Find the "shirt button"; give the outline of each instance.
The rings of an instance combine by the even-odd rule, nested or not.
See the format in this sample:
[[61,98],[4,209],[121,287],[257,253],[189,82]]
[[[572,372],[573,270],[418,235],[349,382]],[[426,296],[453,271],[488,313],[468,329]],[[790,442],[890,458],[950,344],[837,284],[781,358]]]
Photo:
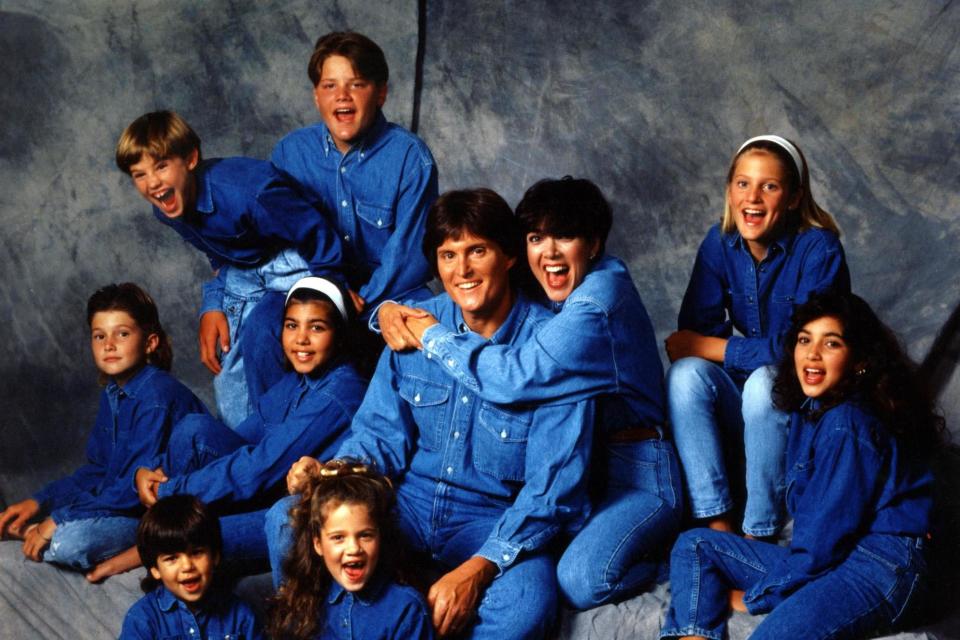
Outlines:
[[414,401],[419,403],[421,399],[421,396],[418,392],[414,397]]
[[341,204],[343,208],[344,207],[347,207],[348,203],[346,200],[342,200]]
[[453,434],[454,439],[458,439],[460,437],[460,433],[459,431],[455,431]]
[[346,167],[341,167],[340,170],[341,173],[345,173],[346,171]]
[[455,362],[452,358],[447,360],[447,365],[451,367],[455,366]]
[[428,353],[426,355],[427,359],[432,359],[432,354]]
[[452,474],[453,472],[453,468],[452,466],[448,466],[446,469],[446,470],[448,474]]
[[748,296],[748,300],[749,302],[753,302],[753,298],[752,296]]
[[365,157],[365,153],[363,152],[361,152],[360,155],[361,158]]
[[500,437],[503,439],[507,438],[508,434],[506,430],[502,430],[500,434]]
[[503,561],[509,561],[510,559],[510,555],[505,553],[502,556]]
[[467,396],[463,396],[461,399],[461,401],[465,404],[469,402],[469,398]]
[[344,240],[347,242],[349,242],[351,238],[349,234],[348,234],[344,236]]
[[433,348],[435,344],[435,340],[431,339],[432,340],[428,341],[428,346],[429,348]]
[[378,219],[377,223],[378,227],[382,226],[382,219]]

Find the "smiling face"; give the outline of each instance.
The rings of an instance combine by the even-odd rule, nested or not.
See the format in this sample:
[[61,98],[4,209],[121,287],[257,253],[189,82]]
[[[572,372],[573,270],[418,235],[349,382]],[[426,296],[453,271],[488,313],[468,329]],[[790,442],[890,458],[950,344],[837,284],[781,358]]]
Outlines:
[[348,591],[360,591],[370,580],[376,569],[380,553],[380,530],[372,519],[368,507],[362,504],[340,503],[327,505],[328,510],[319,536],[313,537],[314,549],[323,559],[327,569],[335,581]]
[[324,303],[314,300],[303,302],[292,299],[286,308],[281,339],[285,355],[296,373],[309,374],[316,370],[331,359],[335,352],[336,325],[334,319],[335,311],[330,303]]
[[157,348],[159,341],[157,334],[145,334],[133,318],[125,310],[97,311],[91,319],[91,347],[96,366],[104,375],[113,379],[118,385],[123,386],[147,361],[147,356]]
[[560,238],[534,231],[526,234],[527,257],[531,271],[551,301],[563,303],[575,288],[581,284],[591,267],[591,259],[599,250],[600,240],[591,241],[583,237],[567,238]]
[[196,195],[195,182],[192,172],[198,163],[199,152],[195,149],[186,158],[174,155],[156,160],[144,152],[139,161],[130,166],[130,174],[135,187],[142,197],[158,208],[167,218],[176,219],[194,207]]
[[738,231],[747,244],[754,258],[759,261],[765,257],[768,246],[776,237],[789,209],[795,208],[799,202],[801,193],[791,194],[787,192],[785,171],[779,159],[767,151],[759,150],[749,150],[738,157],[727,191],[728,202]]
[[158,580],[178,599],[185,603],[192,609],[201,601],[212,585],[213,573],[219,559],[203,546],[174,553],[163,553],[157,556],[156,566],[149,567],[151,575]]
[[349,59],[339,55],[330,55],[323,62],[319,80],[314,89],[314,98],[315,104],[337,148],[344,153],[370,129],[386,99],[388,86],[377,84],[358,75]]
[[795,369],[803,392],[807,397],[814,398],[820,397],[841,382],[849,372],[851,362],[849,347],[843,336],[844,329],[841,322],[833,316],[824,316],[805,324],[798,334],[794,352]]
[[508,274],[516,259],[506,255],[497,243],[463,230],[457,240],[448,236],[437,249],[436,254],[438,274],[446,292],[461,309],[466,323],[472,330],[486,337],[490,337],[508,316],[513,300]]

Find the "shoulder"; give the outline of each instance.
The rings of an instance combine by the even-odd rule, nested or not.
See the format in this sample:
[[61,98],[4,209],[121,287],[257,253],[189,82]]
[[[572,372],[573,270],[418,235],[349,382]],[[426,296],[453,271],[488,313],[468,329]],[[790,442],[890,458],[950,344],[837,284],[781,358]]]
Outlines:
[[813,250],[830,251],[842,251],[842,246],[839,238],[835,232],[820,228],[810,228],[796,233],[794,244],[795,248],[805,252]]
[[166,406],[179,402],[189,402],[194,400],[195,396],[192,391],[168,372],[149,365],[143,374],[147,376],[137,390],[135,396],[141,404],[154,404],[160,406]]
[[586,303],[596,305],[608,312],[621,305],[632,302],[641,304],[640,298],[627,267],[620,259],[612,256],[603,256],[586,276],[581,284],[572,292],[564,306],[565,311],[568,306]]
[[398,149],[406,150],[408,156],[417,160],[424,166],[429,166],[435,163],[433,156],[425,142],[416,135],[400,125],[388,121],[383,136],[383,144]]
[[151,637],[160,631],[158,622],[164,613],[159,606],[155,592],[150,592],[143,596],[132,605],[131,605],[126,614],[123,623],[121,638],[128,638]]
[[377,604],[392,611],[396,615],[406,618],[428,617],[428,608],[422,595],[411,586],[390,582],[385,587],[378,600]]
[[881,453],[889,446],[890,434],[884,425],[868,407],[859,402],[852,400],[848,400],[828,409],[821,417],[818,423],[818,429],[817,440],[849,440],[876,453]]
[[275,147],[275,152],[278,150],[285,152],[295,153],[299,151],[311,151],[322,146],[326,129],[324,123],[316,123],[311,125],[292,131],[279,140]]
[[352,411],[348,411],[349,414],[355,411],[364,394],[368,383],[352,364],[343,361],[326,373],[319,389],[320,394],[329,401],[344,407],[352,407]]
[[245,157],[230,157],[207,160],[202,165],[207,182],[215,195],[234,195],[238,192],[258,191],[267,183],[282,177],[281,173],[268,161]]

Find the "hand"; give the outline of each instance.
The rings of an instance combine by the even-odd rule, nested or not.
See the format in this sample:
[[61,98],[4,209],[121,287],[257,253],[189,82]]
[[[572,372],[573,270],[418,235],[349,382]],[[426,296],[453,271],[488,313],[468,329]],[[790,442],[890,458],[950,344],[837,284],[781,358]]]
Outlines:
[[153,470],[145,468],[139,468],[135,475],[135,484],[140,502],[145,506],[149,507],[156,503],[158,499],[158,492],[159,484],[168,481],[169,478],[164,474],[162,467],[158,467]]
[[482,593],[494,578],[497,572],[496,565],[482,557],[474,556],[443,576],[430,587],[427,597],[428,604],[432,610],[432,622],[439,636],[445,636],[462,631],[473,616]]
[[429,315],[425,311],[390,302],[386,302],[379,307],[378,314],[378,320],[383,338],[389,348],[395,351],[403,351],[414,348],[422,348],[419,338],[410,329],[407,325],[407,320],[413,318],[423,318]]
[[40,562],[42,559],[42,552],[48,546],[57,526],[53,519],[48,517],[39,524],[27,528],[23,548],[23,554],[33,561]]
[[742,613],[747,613],[748,611],[743,601],[745,592],[742,590],[730,590],[730,606],[734,611]]
[[40,507],[37,501],[33,499],[28,499],[10,506],[0,514],[0,538],[12,537],[20,539],[24,539],[23,526],[40,511]]
[[290,494],[299,493],[310,478],[318,475],[322,464],[315,458],[308,456],[304,456],[292,465],[286,477],[287,489]]
[[438,324],[438,320],[431,314],[425,311],[421,311],[422,316],[408,316],[405,323],[409,331],[415,338],[422,349],[422,340],[425,330],[431,326]]
[[686,357],[699,357],[710,361],[723,363],[727,339],[705,336],[691,330],[680,330],[670,335],[665,341],[666,352],[671,362]]
[[348,292],[355,310],[358,315],[362,313],[366,305],[366,301],[357,293],[350,289]]
[[229,325],[225,314],[221,311],[215,310],[204,313],[201,317],[198,335],[201,362],[215,375],[219,374],[221,370],[220,360],[217,354],[217,346],[224,354],[230,350]]

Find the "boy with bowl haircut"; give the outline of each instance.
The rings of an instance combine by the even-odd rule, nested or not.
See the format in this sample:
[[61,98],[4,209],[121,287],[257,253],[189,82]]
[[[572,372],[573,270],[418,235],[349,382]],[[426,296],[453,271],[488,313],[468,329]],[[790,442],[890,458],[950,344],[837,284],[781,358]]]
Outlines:
[[146,594],[128,610],[121,631],[120,640],[176,637],[204,639],[209,638],[241,638],[251,640],[263,637],[259,623],[252,610],[229,591],[217,587],[214,574],[220,558],[221,538],[219,521],[194,496],[183,494],[162,499],[149,509],[140,522],[137,533],[137,549],[148,572],[140,584]]
[[131,177],[136,190],[151,204],[156,218],[206,255],[217,276],[204,284],[199,335],[201,361],[215,374],[214,389],[221,418],[230,428],[238,425],[256,405],[260,395],[282,376],[283,355],[279,345],[264,348],[262,335],[274,333],[275,315],[269,304],[258,304],[274,295],[282,308],[283,294],[296,280],[308,275],[339,276],[342,257],[340,240],[322,215],[305,197],[299,185],[267,162],[243,157],[202,160],[199,137],[179,115],[168,110],[142,114],[124,130],[116,149],[116,165]]
[[277,144],[270,160],[301,183],[305,189],[322,203],[341,240],[349,285],[360,295],[364,319],[383,300],[426,299],[432,295],[425,285],[430,278],[429,265],[420,251],[427,211],[438,194],[437,169],[429,149],[416,135],[386,120],[381,110],[387,98],[389,70],[382,49],[369,38],[354,32],[331,32],[318,39],[306,70],[314,87],[312,96],[323,121],[290,133]]

